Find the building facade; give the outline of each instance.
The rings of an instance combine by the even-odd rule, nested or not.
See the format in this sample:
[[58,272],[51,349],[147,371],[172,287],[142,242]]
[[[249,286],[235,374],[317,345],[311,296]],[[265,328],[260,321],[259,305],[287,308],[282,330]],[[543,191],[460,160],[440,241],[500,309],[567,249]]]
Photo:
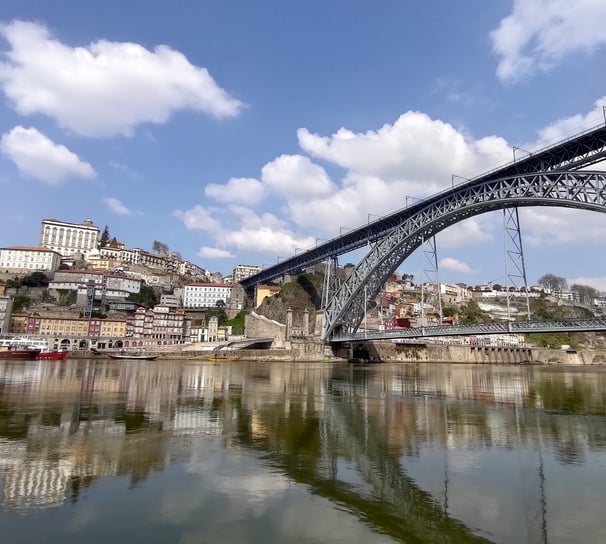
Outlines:
[[183,291],[183,307],[191,309],[198,308],[208,308],[217,306],[217,302],[221,301],[226,304],[230,297],[232,285],[223,283],[193,283],[184,286]]
[[14,247],[0,248],[0,271],[11,273],[21,273],[38,271],[47,272],[53,272],[58,269],[61,263],[61,255],[59,252],[43,247],[12,246]]
[[191,318],[181,309],[173,311],[166,305],[160,304],[151,309],[140,308],[127,320],[126,337],[135,342],[125,342],[125,346],[131,345],[165,345],[178,344],[190,341]]
[[9,332],[10,328],[11,317],[12,311],[13,302],[12,298],[5,296],[0,296],[0,334],[7,333]]
[[240,264],[235,267],[232,272],[232,281],[234,284],[239,282],[247,278],[260,272],[262,268],[256,265],[244,265]]
[[91,251],[97,248],[99,236],[99,229],[90,219],[86,219],[82,224],[78,224],[60,221],[53,219],[42,220],[39,245],[50,249],[59,253],[64,257],[70,257],[77,253],[82,254],[86,259]]

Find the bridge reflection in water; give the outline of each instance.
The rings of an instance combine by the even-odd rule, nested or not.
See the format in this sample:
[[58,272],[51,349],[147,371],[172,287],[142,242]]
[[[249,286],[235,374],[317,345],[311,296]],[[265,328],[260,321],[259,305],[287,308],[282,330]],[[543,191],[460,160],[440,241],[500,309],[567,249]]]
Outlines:
[[[129,494],[122,498],[127,508],[142,500],[141,483],[162,481],[159,473],[169,464],[191,466],[198,459],[210,458],[208,437],[216,437],[224,456],[240,451],[250,462],[250,475],[274,481],[277,476],[328,501],[332,509],[347,511],[378,534],[397,542],[566,542],[574,532],[578,541],[604,541],[599,502],[594,501],[606,483],[603,468],[606,458],[606,373],[601,369],[564,370],[533,367],[497,367],[433,365],[385,365],[369,368],[312,364],[208,364],[89,361],[67,361],[56,363],[0,363],[0,479],[3,494],[0,506],[0,529],[15,509],[24,521],[37,510],[78,505],[83,491],[97,489],[102,481],[126,475],[132,484]],[[571,500],[582,513],[582,524],[565,508]],[[90,508],[95,496],[88,492],[86,504]],[[261,456],[263,469],[251,461]]]

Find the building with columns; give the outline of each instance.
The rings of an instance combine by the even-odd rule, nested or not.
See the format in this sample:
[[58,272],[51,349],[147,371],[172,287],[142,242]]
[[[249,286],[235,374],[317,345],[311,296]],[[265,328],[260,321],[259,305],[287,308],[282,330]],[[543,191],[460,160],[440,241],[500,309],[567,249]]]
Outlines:
[[70,257],[77,253],[81,253],[86,259],[91,251],[97,248],[99,236],[99,229],[90,219],[86,219],[82,224],[78,224],[61,221],[54,219],[44,219],[41,224],[40,240],[39,245],[46,247],[59,253],[64,257]]

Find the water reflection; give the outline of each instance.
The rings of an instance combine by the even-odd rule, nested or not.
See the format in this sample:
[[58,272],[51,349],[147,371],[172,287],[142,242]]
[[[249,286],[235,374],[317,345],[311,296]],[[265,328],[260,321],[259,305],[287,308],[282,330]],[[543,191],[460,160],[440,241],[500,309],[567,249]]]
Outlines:
[[[56,533],[57,541],[106,542],[94,530],[110,516],[150,542],[197,541],[202,533],[206,542],[227,540],[253,542],[279,541],[492,542],[606,542],[606,532],[601,523],[601,494],[606,482],[606,372],[602,368],[582,369],[417,364],[362,367],[314,364],[224,363],[77,361],[0,362],[0,529],[8,527],[30,542],[34,530],[26,520],[48,509],[79,517],[87,509],[87,518]],[[116,509],[101,508],[109,493]],[[313,516],[314,524],[305,523],[306,515]],[[141,510],[140,518],[125,513]],[[125,481],[124,489],[111,484]]]

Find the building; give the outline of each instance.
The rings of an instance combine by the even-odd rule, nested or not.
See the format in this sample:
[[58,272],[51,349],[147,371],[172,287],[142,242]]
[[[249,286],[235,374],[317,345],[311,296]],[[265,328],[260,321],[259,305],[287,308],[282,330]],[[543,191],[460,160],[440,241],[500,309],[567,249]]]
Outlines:
[[151,309],[140,308],[127,320],[126,337],[132,340],[125,342],[124,346],[133,345],[162,345],[179,344],[190,340],[191,318],[180,309],[173,311],[166,305],[160,304]]
[[14,316],[11,322],[11,333],[24,333],[29,335],[50,336],[59,338],[66,337],[104,337],[123,338],[126,334],[126,319],[107,319],[54,316],[43,316],[35,313],[30,315],[20,314]]
[[0,296],[0,334],[9,332],[10,328],[11,317],[12,311],[13,302],[12,298],[5,296]]
[[226,304],[230,297],[232,285],[224,283],[192,283],[184,286],[183,291],[183,307],[191,309],[198,308],[203,308],[216,307],[219,301]]
[[255,307],[259,307],[265,298],[270,297],[274,295],[279,293],[281,289],[280,286],[272,285],[258,285],[256,291],[256,296]]
[[232,281],[234,284],[239,282],[243,280],[260,272],[261,271],[261,267],[254,265],[237,265],[232,272]]
[[0,248],[0,271],[8,273],[30,273],[35,271],[52,272],[58,269],[61,263],[61,254],[54,250],[43,247],[14,246],[6,248]]
[[86,219],[82,224],[77,224],[50,219],[42,220],[39,246],[48,248],[59,253],[64,257],[70,257],[77,253],[82,254],[86,259],[91,251],[97,248],[99,236],[99,229],[90,219]]

